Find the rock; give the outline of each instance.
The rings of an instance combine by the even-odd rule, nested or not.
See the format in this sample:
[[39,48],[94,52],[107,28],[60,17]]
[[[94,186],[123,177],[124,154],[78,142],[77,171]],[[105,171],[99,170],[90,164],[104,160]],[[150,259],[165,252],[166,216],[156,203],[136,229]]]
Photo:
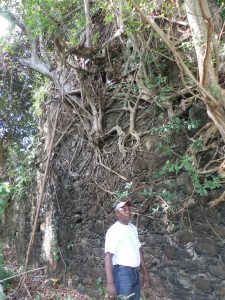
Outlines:
[[76,215],[77,214],[81,214],[82,212],[82,207],[81,206],[77,206],[75,210]]
[[221,278],[225,279],[225,265],[221,263],[219,266],[219,264],[217,265],[209,265],[209,271],[212,276],[217,277],[223,277]]
[[183,260],[180,262],[180,266],[184,269],[186,269],[192,272],[200,273],[198,272],[204,273],[206,270],[206,265],[204,260],[198,259],[193,259],[192,261],[188,260]]
[[191,282],[191,278],[189,274],[185,273],[182,271],[181,271],[176,274],[175,273],[171,273],[169,274],[167,279],[170,284],[177,289],[181,289],[190,290],[192,286]]
[[176,237],[179,243],[182,243],[186,244],[192,242],[196,241],[195,240],[195,237],[193,233],[191,231],[187,230],[183,230],[179,232],[176,235]]
[[176,286],[176,274],[174,273],[170,273],[167,278],[169,284],[173,286],[173,287]]
[[74,223],[81,223],[83,219],[81,215],[80,214],[76,214],[73,218]]
[[172,246],[168,246],[167,248],[166,246],[165,252],[164,250],[165,255],[168,259],[173,260],[179,259],[179,253],[180,253],[178,249],[176,247]]
[[93,227],[93,223],[92,220],[89,220],[88,223],[88,228],[90,231]]
[[195,299],[192,294],[185,291],[183,291],[177,290],[179,291],[175,291],[175,298],[173,299],[186,300],[191,300]]
[[139,228],[144,229],[146,229],[148,226],[149,222],[149,218],[141,215],[139,221]]
[[224,226],[220,226],[214,225],[212,227],[214,231],[215,233],[216,231],[216,233],[219,237],[224,238],[225,236],[225,227]]
[[193,231],[195,232],[199,232],[208,233],[211,231],[211,227],[207,224],[202,224],[198,225],[194,225],[193,227]]
[[206,239],[201,241],[195,245],[195,252],[199,255],[206,255],[216,257],[218,256],[218,250],[216,246],[215,247],[215,242],[212,240],[206,240]]
[[214,290],[217,297],[219,297],[216,299],[225,299],[225,281],[223,281],[223,282],[219,284],[214,286]]
[[212,287],[210,282],[207,278],[197,277],[195,281],[195,285],[197,289],[205,293],[211,293]]
[[177,281],[180,285],[180,286],[186,290],[190,290],[192,286],[191,279],[190,275],[181,271],[179,273],[178,271],[177,277],[176,275]]
[[190,212],[190,216],[193,221],[200,220],[202,220],[204,217],[203,213],[200,207],[198,207],[196,208]]
[[104,221],[100,220],[97,220],[95,224],[95,232],[101,235],[104,235],[105,233],[104,225]]

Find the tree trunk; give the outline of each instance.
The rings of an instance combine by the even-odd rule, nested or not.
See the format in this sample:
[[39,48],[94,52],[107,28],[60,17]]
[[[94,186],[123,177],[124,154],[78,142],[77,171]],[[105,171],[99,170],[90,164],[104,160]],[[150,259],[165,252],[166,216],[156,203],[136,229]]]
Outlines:
[[86,47],[91,47],[91,26],[90,11],[90,7],[89,7],[90,5],[89,0],[84,0],[85,15],[86,21],[86,44],[85,42]]
[[188,21],[192,32],[192,36],[196,53],[198,66],[199,76],[200,82],[205,89],[209,92],[216,101],[216,103],[212,103],[210,99],[205,95],[206,99],[207,111],[209,116],[214,122],[220,132],[222,137],[225,143],[225,107],[224,90],[220,87],[218,77],[217,70],[217,66],[215,66],[213,60],[215,56],[213,53],[213,49],[215,49],[215,44],[213,48],[213,42],[215,39],[214,25],[212,21],[212,17],[206,0],[185,0],[185,4],[187,15]]

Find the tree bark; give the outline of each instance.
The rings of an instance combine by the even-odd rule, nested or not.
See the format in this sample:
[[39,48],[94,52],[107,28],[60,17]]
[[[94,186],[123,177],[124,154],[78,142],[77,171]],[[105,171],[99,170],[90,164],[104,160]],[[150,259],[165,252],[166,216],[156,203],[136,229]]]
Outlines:
[[50,72],[48,68],[45,64],[40,61],[35,61],[32,59],[19,58],[18,61],[21,65],[28,67],[38,72],[47,77],[52,78],[52,74]]
[[89,0],[84,0],[85,15],[86,19],[86,44],[85,42],[86,47],[91,47],[91,27],[90,10],[90,5]]
[[197,59],[200,82],[205,89],[216,99],[216,105],[209,101],[206,102],[207,107],[207,111],[209,116],[214,122],[220,132],[222,137],[225,143],[225,105],[224,90],[220,87],[218,78],[217,69],[214,65],[213,58],[213,48],[215,49],[215,45],[213,46],[213,42],[215,38],[214,25],[212,21],[212,17],[206,0],[185,0],[185,4],[187,15],[188,21],[192,32],[192,36],[194,43]]

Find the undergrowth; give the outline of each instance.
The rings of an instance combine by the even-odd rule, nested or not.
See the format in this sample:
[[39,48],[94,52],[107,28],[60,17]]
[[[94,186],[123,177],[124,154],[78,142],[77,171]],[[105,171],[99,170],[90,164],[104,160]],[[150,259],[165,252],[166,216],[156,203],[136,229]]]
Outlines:
[[[7,269],[5,265],[5,261],[4,259],[2,246],[0,244],[0,286],[4,287],[2,292],[0,288],[0,299],[2,299],[3,297],[4,292],[7,291],[8,288],[10,284],[10,281],[3,281],[7,278],[8,278],[13,275],[13,273]],[[2,298],[1,297],[2,295]]]

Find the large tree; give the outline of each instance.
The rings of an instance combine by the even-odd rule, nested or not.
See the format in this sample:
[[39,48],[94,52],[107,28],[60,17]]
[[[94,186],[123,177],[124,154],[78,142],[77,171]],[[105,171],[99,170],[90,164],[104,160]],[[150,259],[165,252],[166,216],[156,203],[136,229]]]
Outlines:
[[[183,8],[183,1],[160,2],[150,1],[142,2],[143,11],[140,5],[132,1],[112,1],[108,4],[98,1],[94,3],[87,1],[53,1],[49,0],[44,2],[30,1],[24,1],[23,5],[19,7],[17,16],[11,11],[6,0],[2,5],[1,14],[5,16],[20,28],[20,40],[23,44],[21,49],[26,49],[24,56],[20,50],[17,57],[19,63],[51,78],[56,85],[63,87],[64,93],[68,94],[74,89],[69,82],[65,83],[63,77],[66,73],[67,62],[71,59],[71,53],[84,60],[90,57],[88,53],[73,47],[79,41],[90,47],[94,40],[91,30],[94,23],[90,17],[90,12],[94,15],[100,7],[111,11],[110,17],[115,17],[115,25],[119,30],[129,32],[130,36],[138,40],[131,28],[131,23],[137,23],[138,18],[135,14],[126,4],[132,3],[141,14],[142,21],[148,23],[164,41],[174,56],[180,69],[189,76],[192,83],[196,84],[207,107],[208,114],[218,128],[223,139],[225,142],[224,107],[224,91],[222,83],[218,78],[223,76],[223,59],[224,55],[223,42],[224,38],[223,31],[223,24],[220,14],[222,8],[217,7],[215,1],[185,1],[186,17]],[[167,20],[170,24],[174,23],[182,25],[184,18],[188,20],[192,34],[192,38],[196,53],[198,68],[198,76],[194,75],[194,71],[187,66],[179,48],[179,43],[174,40],[174,31],[172,27],[164,24],[163,29],[157,21]],[[102,130],[101,125],[102,113],[86,94],[92,114],[93,122],[91,127],[98,132]],[[99,41],[93,46],[97,46],[98,53],[102,52],[105,46],[101,49]],[[92,55],[96,54],[93,48]],[[128,17],[129,10],[131,13]],[[211,10],[214,15],[213,19]]]
[[[142,132],[141,125],[154,122],[155,115],[149,121],[151,108],[155,106],[167,114],[169,120],[180,115],[190,106],[193,99],[201,99],[206,105],[209,115],[225,142],[224,81],[224,69],[220,67],[224,53],[222,48],[223,34],[223,24],[218,23],[216,28],[209,9],[215,9],[219,15],[219,9],[213,2],[204,0],[190,1],[136,1],[131,0],[91,1],[68,0],[56,1],[52,0],[42,1],[27,0],[20,4],[15,2],[10,7],[10,1],[1,2],[1,14],[14,23],[16,37],[13,43],[17,43],[16,52],[13,56],[16,62],[23,66],[37,72],[50,79],[49,95],[50,101],[44,103],[47,108],[47,133],[45,149],[47,158],[30,245],[28,253],[32,247],[39,212],[54,148],[59,145],[66,133],[74,126],[80,136],[81,143],[85,139],[93,150],[93,154],[85,162],[96,161],[96,167],[100,167],[124,181],[128,180],[126,176],[120,173],[121,163],[115,171],[107,147],[103,150],[104,144],[108,139],[116,138],[122,162],[128,153],[134,155],[141,146],[141,140],[149,131]],[[173,99],[179,101],[186,94],[183,110],[174,110]],[[168,70],[168,65],[177,65],[180,75],[173,77]],[[68,171],[71,176],[80,176],[72,171],[69,164]],[[63,118],[68,115],[68,107],[72,118]],[[194,67],[197,60],[198,68]],[[121,51],[125,53],[121,58]]]

